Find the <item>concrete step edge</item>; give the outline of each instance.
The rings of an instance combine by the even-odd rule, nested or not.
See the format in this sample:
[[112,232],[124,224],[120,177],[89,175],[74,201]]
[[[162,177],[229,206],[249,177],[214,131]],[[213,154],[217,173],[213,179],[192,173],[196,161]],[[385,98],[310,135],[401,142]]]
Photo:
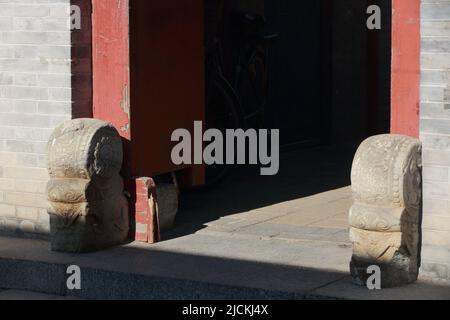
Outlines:
[[206,299],[228,300],[241,299],[245,300],[314,299],[330,299],[330,297],[323,297],[311,294],[298,292],[287,292],[239,286],[232,286],[194,280],[126,273],[80,266],[81,272],[81,290],[68,290],[66,281],[69,276],[66,272],[69,265],[64,264],[6,258],[0,258],[0,270],[4,270],[0,275],[0,288],[9,289],[31,291],[54,295],[74,297],[84,299],[162,299],[189,300]]

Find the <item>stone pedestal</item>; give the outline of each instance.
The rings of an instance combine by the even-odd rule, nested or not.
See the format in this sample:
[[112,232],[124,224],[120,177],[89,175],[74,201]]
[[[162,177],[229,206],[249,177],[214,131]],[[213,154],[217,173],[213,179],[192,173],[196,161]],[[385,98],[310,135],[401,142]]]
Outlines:
[[419,237],[422,190],[421,167],[421,143],[417,140],[403,135],[378,135],[370,138],[363,142],[356,153],[352,169],[352,187],[354,203],[350,210],[349,218],[350,226],[350,238],[353,245],[353,253],[350,265],[351,274],[357,284],[365,285],[369,276],[366,269],[373,264],[381,268],[381,284],[382,288],[397,286],[413,282],[417,279],[419,266]]
[[51,234],[51,246],[53,251],[74,252],[87,252],[101,249],[111,246],[121,244],[126,240],[129,231],[128,202],[124,195],[123,181],[119,174],[122,164],[123,155],[121,138],[115,128],[108,124],[99,120],[91,119],[79,119],[66,122],[54,130],[49,140],[48,147],[48,168],[50,180],[47,186]]

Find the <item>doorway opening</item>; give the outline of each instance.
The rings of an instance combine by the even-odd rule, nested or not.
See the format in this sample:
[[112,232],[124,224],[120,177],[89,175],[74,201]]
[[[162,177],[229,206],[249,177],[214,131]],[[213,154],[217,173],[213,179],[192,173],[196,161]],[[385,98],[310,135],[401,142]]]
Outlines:
[[[367,30],[367,8],[373,1],[340,1],[314,0],[296,1],[256,0],[252,1],[229,1],[219,23],[205,22],[205,38],[212,37],[211,25],[217,29],[223,46],[225,75],[232,80],[235,65],[237,41],[233,37],[233,15],[237,12],[264,16],[268,31],[278,35],[269,43],[268,74],[268,91],[264,115],[264,128],[280,129],[280,171],[276,176],[259,176],[259,166],[234,166],[218,184],[210,188],[182,191],[180,198],[180,208],[174,229],[164,233],[163,238],[170,238],[193,233],[220,234],[232,236],[277,238],[287,240],[317,240],[348,245],[348,210],[351,204],[350,173],[353,156],[360,142],[368,136],[389,132],[390,124],[391,24],[391,0],[375,1],[381,8],[382,30]],[[206,9],[205,19],[219,19]]]

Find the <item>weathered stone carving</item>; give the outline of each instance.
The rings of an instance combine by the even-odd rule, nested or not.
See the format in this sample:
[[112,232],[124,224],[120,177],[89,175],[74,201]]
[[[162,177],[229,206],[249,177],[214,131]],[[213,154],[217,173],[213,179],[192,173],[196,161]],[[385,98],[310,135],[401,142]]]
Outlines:
[[119,173],[121,168],[123,155],[121,138],[115,128],[102,121],[93,119],[79,119],[66,122],[56,128],[50,137],[48,145],[48,169],[50,177],[47,187],[48,194],[51,235],[51,246],[53,251],[74,252],[85,252],[92,251],[123,243],[126,239],[129,231],[128,212],[128,204],[123,192],[123,181]]
[[350,238],[353,245],[353,253],[350,265],[351,273],[354,279],[358,284],[365,285],[368,278],[367,268],[372,265],[378,265],[381,269],[381,287],[391,287],[413,282],[417,279],[419,266],[419,240],[422,180],[421,175],[421,146],[420,141],[406,136],[398,135],[378,135],[368,139],[361,144],[354,158],[352,170],[352,187],[354,203],[350,210],[349,218],[350,226]]

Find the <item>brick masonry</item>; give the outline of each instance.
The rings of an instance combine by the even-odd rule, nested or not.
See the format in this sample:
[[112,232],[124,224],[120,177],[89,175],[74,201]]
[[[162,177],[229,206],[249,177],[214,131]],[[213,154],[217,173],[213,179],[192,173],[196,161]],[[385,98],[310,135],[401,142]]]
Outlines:
[[154,181],[152,178],[142,177],[127,179],[125,183],[126,190],[130,193],[131,197],[129,211],[130,209],[130,238],[143,242],[154,243],[159,241],[160,237],[159,223],[157,221],[157,216],[155,203],[154,201],[156,197],[156,186]]
[[[46,189],[48,178],[46,166],[46,147],[48,138],[53,129],[63,121],[73,118],[92,117],[92,26],[90,16],[92,12],[91,2],[83,0],[0,0],[0,233],[33,236],[49,236],[49,220],[47,212]],[[153,216],[148,201],[152,191],[143,187],[152,179],[139,178],[132,181],[130,189],[132,195],[134,190],[141,190],[130,206],[130,214],[136,225],[130,237],[143,241],[153,242],[158,233],[149,219]],[[69,26],[71,10],[70,5],[79,6],[81,13],[81,29],[70,30]]]
[[46,167],[46,143],[49,135],[54,127],[72,116],[71,55],[71,33],[68,25],[70,0],[0,0],[0,232],[38,234],[48,234],[49,228],[45,188],[48,177]]
[[422,274],[427,276],[450,279],[450,0],[422,0],[421,15],[421,125],[420,133],[423,144],[424,179],[423,186],[424,198],[422,232]]

